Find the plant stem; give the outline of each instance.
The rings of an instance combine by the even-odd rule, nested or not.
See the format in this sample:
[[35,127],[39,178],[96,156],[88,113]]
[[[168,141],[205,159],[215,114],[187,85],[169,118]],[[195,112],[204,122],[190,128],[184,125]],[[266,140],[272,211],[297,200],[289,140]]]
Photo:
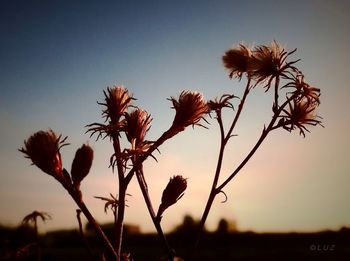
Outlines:
[[283,110],[286,105],[290,103],[289,102],[295,98],[295,95],[293,95],[287,99],[278,109],[274,114],[267,128],[264,127],[264,128],[261,135],[259,139],[255,145],[246,157],[241,163],[234,171],[221,185],[217,187],[217,192],[219,193],[234,177],[245,165],[254,154],[256,151],[260,146],[269,133],[271,131],[275,129],[274,125],[280,114]]
[[154,151],[158,149],[158,147],[164,143],[167,140],[174,136],[171,131],[171,127],[170,129],[164,132],[152,145],[145,153],[145,154],[137,158],[135,162],[133,163],[133,167],[130,169],[128,173],[125,177],[126,182],[129,183],[131,179],[137,168],[136,166],[138,166],[142,164]]
[[65,187],[74,200],[89,222],[93,227],[98,236],[100,237],[105,246],[114,257],[117,258],[117,254],[114,249],[112,245],[107,237],[92,215],[83,201],[81,197],[81,193],[79,190],[78,192],[71,187],[65,186]]
[[142,165],[137,172],[136,176],[145,201],[146,203],[147,208],[152,219],[154,225],[161,240],[169,258],[169,261],[173,261],[175,255],[174,250],[170,247],[161,227],[160,223],[160,219],[157,218],[152,205],[148,192],[147,185],[144,179],[144,177],[143,170]]
[[89,254],[90,260],[93,260],[93,255],[91,249],[87,240],[87,239],[84,234],[83,229],[81,218],[80,216],[82,211],[80,209],[76,209],[76,214],[77,214],[76,216],[78,221],[79,229],[80,236]]
[[[249,92],[250,84],[250,80],[248,80],[246,88],[241,101],[239,105],[238,110],[230,128],[226,136],[224,137],[223,125],[220,112],[217,113],[217,118],[220,128],[220,133],[221,139],[220,150],[217,163],[217,166],[210,194],[208,199],[200,222],[199,227],[198,233],[193,247],[190,251],[190,253],[188,256],[188,260],[191,260],[198,246],[201,234],[203,232],[204,226],[212,205],[217,194],[223,191],[222,190],[234,177],[246,164],[255,153],[270,132],[277,128],[274,125],[280,114],[288,103],[296,97],[293,95],[286,100],[275,112],[267,128],[264,128],[260,137],[255,145],[246,157],[229,177],[218,187],[217,184],[220,174],[221,170],[222,162],[226,145],[236,124],[243,108],[244,103]],[[275,103],[276,109],[278,105],[278,91],[279,80],[276,80],[275,85]]]
[[235,170],[221,185],[217,187],[217,191],[221,191],[233,178],[246,164],[260,146],[269,133],[270,129],[264,129],[259,139],[255,145],[246,157]]
[[191,260],[197,248],[209,213],[212,205],[216,196],[222,190],[217,190],[217,185],[221,171],[222,164],[225,148],[229,139],[232,137],[231,135],[237,123],[243,109],[245,102],[250,90],[250,83],[252,79],[248,78],[244,93],[240,103],[238,107],[238,110],[225,137],[223,124],[222,120],[221,111],[217,111],[217,119],[220,129],[220,147],[218,159],[215,173],[210,193],[203,213],[200,222],[194,244],[188,255],[188,259]]
[[274,105],[276,109],[278,106],[278,100],[279,96],[278,92],[279,84],[280,79],[279,76],[276,76],[275,81],[275,89],[274,87],[275,91],[275,100]]
[[238,109],[233,121],[229,130],[227,133],[225,140],[226,142],[224,143],[228,143],[227,142],[231,136],[232,133],[237,123],[243,109],[245,101],[249,93],[250,89],[250,86],[251,80],[249,76],[245,89],[245,90],[242,97],[240,104],[238,105]]
[[123,183],[125,182],[119,182],[119,189],[118,206],[117,221],[115,225],[116,231],[116,244],[115,248],[117,255],[117,261],[120,261],[121,253],[121,249],[123,233],[123,223],[125,211],[125,201],[126,191],[126,187]]
[[117,164],[118,178],[119,186],[118,205],[117,218],[115,218],[115,231],[116,235],[115,250],[117,254],[117,261],[120,261],[121,253],[121,249],[123,233],[123,223],[125,211],[125,202],[126,192],[128,184],[125,179],[124,175],[124,171],[122,159],[120,158],[121,150],[119,138],[118,134],[113,137],[113,147],[115,152]]
[[189,250],[188,259],[188,260],[192,260],[193,256],[197,249],[200,239],[201,236],[211,207],[216,195],[216,188],[220,173],[223,159],[226,142],[221,115],[221,111],[217,111],[217,118],[220,128],[220,135],[221,139],[220,144],[220,149],[217,164],[216,170],[214,178],[209,196],[203,213],[200,222],[197,233],[192,249]]
[[[137,169],[137,166],[141,165],[147,158],[149,156],[162,144],[168,139],[172,137],[170,130],[164,132],[158,140],[154,142],[144,155],[138,158],[137,160],[133,162],[133,166],[125,176],[122,161],[119,156],[121,153],[120,143],[118,134],[113,137],[113,145],[116,157],[117,163],[119,183],[118,211],[117,217],[117,221],[115,225],[116,229],[116,251],[118,259],[116,261],[120,261],[121,247],[123,228],[123,223],[125,208],[125,203],[126,189],[132,178]],[[156,225],[157,232],[159,228],[161,229],[159,225],[158,229]]]

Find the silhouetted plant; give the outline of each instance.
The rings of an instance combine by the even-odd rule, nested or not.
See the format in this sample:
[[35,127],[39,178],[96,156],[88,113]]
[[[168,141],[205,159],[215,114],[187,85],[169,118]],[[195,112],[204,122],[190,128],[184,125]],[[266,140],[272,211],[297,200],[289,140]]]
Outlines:
[[45,212],[33,211],[33,212],[25,216],[22,221],[22,225],[28,225],[33,224],[36,237],[37,239],[38,235],[38,228],[37,221],[39,217],[44,223],[48,220],[50,220],[52,219],[51,215]]
[[33,211],[33,212],[29,214],[24,217],[21,223],[21,226],[26,226],[30,227],[32,224],[34,230],[35,242],[32,242],[23,246],[16,251],[16,258],[24,258],[24,257],[32,259],[35,258],[35,260],[41,260],[41,248],[39,244],[39,239],[38,226],[37,222],[39,217],[44,223],[48,220],[52,219],[51,215],[45,212]]
[[[156,160],[153,152],[159,149],[162,144],[184,130],[189,126],[203,126],[201,122],[208,114],[213,115],[219,126],[220,146],[217,163],[210,192],[201,220],[196,228],[197,234],[192,247],[188,254],[188,261],[193,257],[212,205],[216,196],[221,193],[227,197],[223,190],[226,186],[248,162],[268,135],[273,131],[281,128],[290,132],[298,129],[301,136],[305,136],[309,126],[321,125],[321,118],[314,113],[320,102],[320,90],[305,83],[303,74],[296,66],[297,60],[288,61],[290,57],[296,50],[288,52],[275,41],[270,45],[262,45],[252,48],[243,44],[227,51],[222,58],[231,79],[236,78],[240,81],[245,77],[247,81],[242,97],[231,94],[226,94],[206,102],[200,93],[186,90],[181,92],[178,98],[170,97],[175,114],[171,126],[154,141],[147,140],[147,134],[151,126],[152,118],[148,113],[132,103],[135,99],[128,89],[121,86],[108,87],[104,94],[104,102],[98,104],[103,105],[102,113],[104,123],[93,123],[86,126],[91,136],[96,135],[96,140],[108,138],[112,144],[114,152],[110,157],[110,166],[113,172],[117,172],[118,182],[118,193],[110,193],[111,197],[97,197],[105,202],[105,212],[109,207],[114,215],[115,237],[113,243],[108,239],[89,211],[84,202],[80,184],[89,173],[93,158],[93,151],[89,145],[83,145],[76,153],[70,173],[62,167],[60,151],[66,139],[62,139],[51,130],[47,131],[40,131],[32,135],[24,144],[24,148],[20,149],[33,163],[46,173],[58,180],[71,196],[96,232],[115,260],[131,260],[131,255],[121,250],[126,200],[128,185],[135,175],[148,210],[158,234],[167,252],[169,260],[174,260],[176,255],[174,250],[170,247],[161,227],[162,217],[165,211],[182,197],[187,187],[187,180],[180,175],[175,175],[170,180],[163,192],[160,205],[156,214],[148,192],[148,184],[145,178],[143,164],[150,156]],[[260,87],[264,88],[266,92],[273,91],[271,120],[263,126],[261,134],[256,143],[247,155],[220,184],[219,179],[221,174],[224,155],[229,140],[235,136],[234,131],[245,105],[247,97],[254,89]],[[225,129],[222,110],[229,109],[232,113],[229,126]],[[123,138],[127,141],[127,145],[122,145]],[[238,102],[238,107],[233,103]]]

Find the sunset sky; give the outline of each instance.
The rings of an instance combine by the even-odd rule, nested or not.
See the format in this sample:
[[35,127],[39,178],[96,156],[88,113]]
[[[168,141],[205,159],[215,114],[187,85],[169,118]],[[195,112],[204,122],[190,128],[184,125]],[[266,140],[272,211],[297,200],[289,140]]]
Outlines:
[[[214,204],[207,223],[208,229],[214,229],[221,217],[236,221],[239,230],[272,231],[312,231],[350,226],[350,137],[350,79],[350,60],[349,1],[202,1],[13,1],[0,2],[0,225],[18,225],[24,216],[34,210],[46,211],[54,217],[41,227],[41,231],[77,227],[75,212],[76,206],[58,182],[29,163],[18,150],[33,132],[51,128],[57,133],[67,137],[71,145],[62,149],[63,164],[69,171],[77,147],[87,142],[94,148],[95,156],[91,174],[83,181],[82,190],[87,204],[100,223],[113,221],[111,213],[105,214],[103,203],[92,196],[106,196],[117,191],[117,178],[108,167],[112,148],[108,140],[95,142],[86,132],[85,124],[102,121],[101,108],[96,101],[103,101],[103,90],[118,83],[129,89],[138,100],[134,104],[148,111],[153,117],[152,126],[147,137],[152,141],[170,126],[175,114],[167,98],[178,95],[184,89],[200,91],[208,101],[225,93],[241,94],[245,84],[229,79],[220,59],[226,50],[242,42],[252,45],[269,44],[275,39],[289,50],[298,49],[293,58],[302,60],[297,64],[305,75],[308,83],[321,89],[321,104],[317,113],[322,116],[325,127],[311,127],[305,138],[294,132],[279,130],[273,132],[248,164],[225,189],[228,199],[226,203],[220,203],[224,198],[220,195]],[[208,193],[215,168],[219,144],[219,132],[215,120],[208,118],[208,129],[197,127],[188,129],[162,146],[157,157],[158,163],[151,159],[145,165],[145,172],[154,206],[158,207],[163,189],[171,176],[181,174],[188,179],[188,187],[183,198],[163,215],[162,224],[167,232],[180,223],[185,213],[200,219]],[[222,175],[227,176],[255,143],[265,122],[271,118],[270,96],[257,87],[247,101],[246,108],[226,155]],[[155,231],[136,181],[132,180],[129,191],[126,223],[140,224],[142,231]]]

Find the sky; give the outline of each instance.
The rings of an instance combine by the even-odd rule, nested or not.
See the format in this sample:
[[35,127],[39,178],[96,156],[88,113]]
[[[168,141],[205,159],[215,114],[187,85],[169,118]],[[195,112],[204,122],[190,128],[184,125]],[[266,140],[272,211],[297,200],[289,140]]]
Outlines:
[[[225,51],[242,42],[252,45],[269,44],[275,39],[289,50],[298,49],[293,58],[302,58],[298,65],[311,85],[321,89],[321,104],[317,113],[323,117],[323,127],[311,127],[305,138],[279,129],[272,133],[245,167],[224,190],[228,198],[227,203],[221,203],[223,197],[219,195],[212,208],[206,225],[208,229],[215,229],[220,218],[236,222],[239,230],[270,231],[315,231],[350,226],[349,192],[350,176],[350,138],[349,67],[349,1],[208,1],[13,1],[0,2],[0,224],[17,226],[23,217],[34,210],[45,211],[52,215],[53,219],[40,226],[41,231],[63,228],[76,228],[75,205],[63,188],[51,177],[43,173],[18,151],[24,140],[37,131],[51,128],[57,133],[67,137],[70,144],[61,150],[64,167],[69,170],[77,147],[87,142],[93,147],[95,156],[91,171],[81,186],[86,203],[100,223],[113,221],[111,213],[104,214],[103,203],[93,197],[117,193],[117,177],[108,166],[112,148],[108,140],[97,142],[86,133],[85,124],[102,121],[101,108],[96,101],[103,101],[103,90],[117,84],[125,86],[137,98],[136,105],[148,111],[154,117],[147,138],[153,141],[172,124],[174,113],[167,98],[177,97],[182,90],[200,91],[208,101],[225,93],[241,95],[245,83],[229,79],[220,59]],[[145,173],[154,207],[158,207],[162,192],[171,176],[182,175],[187,178],[188,187],[183,198],[164,213],[162,224],[166,232],[181,222],[184,215],[189,214],[198,220],[203,211],[215,169],[219,143],[219,132],[215,120],[208,118],[207,129],[197,127],[188,129],[163,145],[157,155],[158,163],[149,159],[145,164]],[[254,144],[264,125],[271,117],[269,95],[257,87],[249,98],[237,129],[225,156],[221,181],[229,174]],[[129,189],[128,206],[125,219],[126,223],[138,224],[144,232],[155,231],[136,181],[132,180]],[[226,114],[226,124],[233,114]]]

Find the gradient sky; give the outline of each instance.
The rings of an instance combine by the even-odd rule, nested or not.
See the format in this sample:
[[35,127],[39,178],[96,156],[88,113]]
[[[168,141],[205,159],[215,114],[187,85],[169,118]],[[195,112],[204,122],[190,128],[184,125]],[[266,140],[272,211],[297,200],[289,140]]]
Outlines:
[[[117,180],[107,165],[113,149],[107,140],[96,142],[84,133],[86,123],[101,122],[101,107],[95,102],[104,100],[102,90],[115,84],[123,84],[139,99],[135,103],[149,112],[154,118],[148,137],[155,140],[171,124],[174,113],[167,98],[178,95],[183,88],[203,92],[207,100],[225,93],[241,94],[244,85],[234,80],[229,80],[220,58],[226,50],[242,41],[251,44],[268,44],[275,39],[291,50],[298,47],[295,58],[301,58],[299,65],[309,83],[321,89],[322,93],[318,114],[322,116],[325,128],[315,127],[304,139],[295,132],[291,134],[282,130],[274,132],[244,169],[225,189],[229,200],[222,205],[220,196],[215,203],[209,217],[207,227],[214,229],[220,217],[236,220],[239,229],[262,231],[312,231],[350,226],[349,192],[350,176],[350,126],[349,51],[350,37],[348,12],[350,5],[347,1],[99,1],[17,1],[0,2],[0,224],[17,225],[25,215],[37,209],[51,213],[54,219],[41,226],[42,230],[77,227],[75,212],[76,206],[57,182],[34,166],[18,152],[24,140],[37,130],[50,128],[69,137],[70,146],[62,148],[64,166],[69,169],[76,149],[86,141],[95,149],[95,159],[90,175],[83,181],[82,188],[87,204],[100,222],[112,221],[112,215],[103,213],[103,203],[92,196],[106,196],[117,191]],[[171,175],[180,174],[188,178],[188,188],[183,198],[164,214],[162,222],[167,231],[180,222],[184,214],[188,213],[199,219],[208,195],[218,149],[218,130],[215,121],[211,120],[210,129],[190,128],[162,146],[158,164],[151,160],[145,164],[146,174],[154,206],[158,206],[162,191]],[[227,175],[253,145],[270,114],[268,96],[258,89],[249,98],[237,131],[238,137],[232,142],[223,167],[223,176]],[[140,224],[143,231],[154,231],[137,185],[134,180],[130,186],[126,222]]]

